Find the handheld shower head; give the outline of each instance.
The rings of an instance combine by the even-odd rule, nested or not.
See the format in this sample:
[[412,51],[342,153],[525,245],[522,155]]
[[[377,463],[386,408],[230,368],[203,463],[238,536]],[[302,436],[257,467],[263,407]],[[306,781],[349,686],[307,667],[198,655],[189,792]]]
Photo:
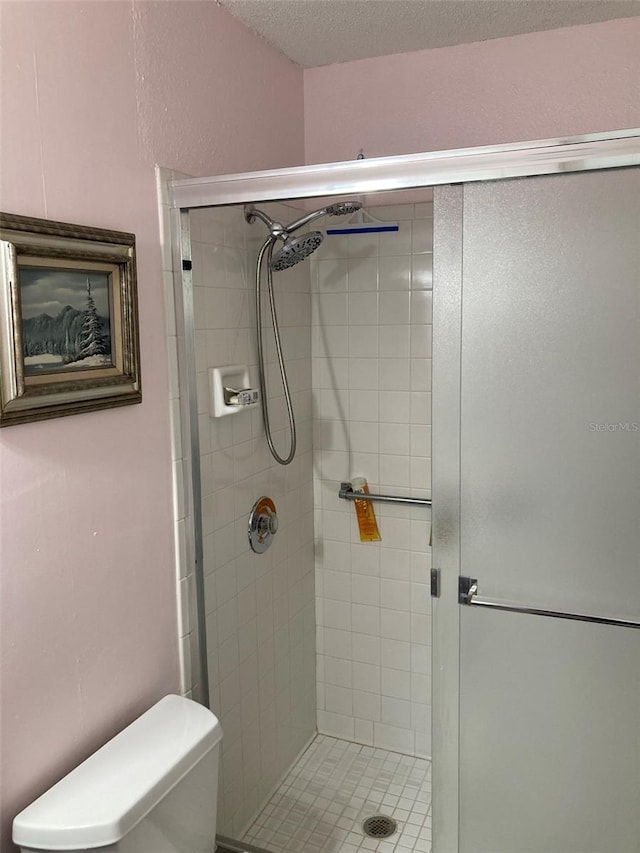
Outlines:
[[[256,269],[256,307],[258,367],[262,392],[261,401],[265,433],[269,449],[273,457],[279,464],[286,465],[293,460],[296,450],[296,429],[292,402],[287,379],[280,339],[272,278],[272,272],[288,269],[306,258],[320,246],[325,236],[318,231],[310,231],[297,236],[292,235],[294,231],[315,219],[325,215],[333,216],[351,214],[363,206],[357,201],[346,201],[334,204],[306,215],[286,226],[281,225],[264,212],[252,206],[245,206],[245,219],[249,223],[259,219],[268,227],[269,233],[258,254]],[[289,421],[290,445],[288,454],[282,457],[276,449],[272,439],[265,376],[261,291],[262,265],[266,254],[268,264],[266,278],[273,325],[273,333]],[[274,248],[279,239],[283,245],[274,253]]]
[[275,271],[280,271],[291,267],[303,260],[316,250],[323,240],[323,235],[317,231],[307,232],[297,237],[291,236],[287,236],[282,246],[273,256],[270,265],[271,269]]

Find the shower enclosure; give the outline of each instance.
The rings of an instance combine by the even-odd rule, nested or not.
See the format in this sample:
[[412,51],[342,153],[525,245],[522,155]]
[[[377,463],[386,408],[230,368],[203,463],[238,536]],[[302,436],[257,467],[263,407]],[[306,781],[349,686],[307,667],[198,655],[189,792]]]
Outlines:
[[[352,196],[373,190],[435,185],[433,527],[434,571],[429,579],[428,549],[413,564],[433,606],[433,743],[423,734],[429,701],[404,700],[416,708],[411,740],[389,744],[391,750],[434,756],[434,849],[437,852],[635,853],[640,828],[634,804],[640,795],[638,740],[633,729],[640,709],[638,602],[629,592],[638,569],[640,300],[638,299],[639,133],[623,132],[554,144],[552,141],[226,178],[176,181],[173,187],[176,256],[186,273],[177,277],[188,289],[207,266],[224,282],[223,301],[204,293],[205,304],[185,313],[185,354],[249,361],[252,320],[241,297],[243,269],[232,233],[241,226],[235,213],[203,209],[215,204],[263,203],[266,198]],[[212,428],[204,379],[193,379],[184,431],[206,444],[189,471],[203,499],[199,614],[204,615],[217,652],[209,657],[214,710],[218,702],[229,735],[225,767],[230,835],[243,829],[312,736],[317,722],[336,737],[363,744],[377,732],[355,692],[376,695],[370,684],[348,686],[342,641],[347,640],[340,574],[345,554],[336,482],[345,472],[340,442],[371,441],[373,433],[353,418],[337,378],[350,356],[340,329],[340,305],[349,305],[349,259],[318,256],[282,274],[281,303],[293,343],[293,396],[301,427],[299,458],[275,475],[263,457],[247,467],[261,440],[261,420],[253,412],[225,419]],[[241,518],[260,494],[280,489],[286,535],[261,564],[248,557],[238,538],[246,535]],[[424,507],[387,514],[392,538],[415,524],[421,542],[429,531]],[[377,250],[377,328],[406,301],[378,292],[381,268],[394,263]],[[316,534],[322,535],[317,609],[312,570],[314,478]],[[339,282],[347,268],[346,303],[340,291],[319,293],[318,266],[324,262],[326,286]],[[318,615],[319,710],[316,718],[315,677],[308,671],[315,654],[314,610]],[[381,387],[380,364],[373,387],[357,389],[361,405],[394,389]],[[390,576],[377,607],[402,594],[404,579]],[[276,400],[276,440],[285,440],[286,408],[283,395]],[[313,432],[313,394],[332,428]],[[425,359],[426,326],[414,352],[410,333],[408,359]],[[300,215],[296,209],[269,208],[269,217],[286,221]],[[417,643],[415,665],[428,669],[428,643]],[[365,636],[374,613],[355,609]],[[386,646],[387,655],[403,655],[402,638]],[[426,438],[425,430],[417,429],[408,459]],[[413,208],[411,233],[426,234]],[[362,559],[354,559],[348,534],[351,580]],[[371,311],[374,299],[354,299],[360,310]],[[369,250],[362,250],[363,267],[374,268]],[[376,557],[374,575],[379,595],[383,585]],[[207,558],[220,567],[211,577],[206,571]],[[483,184],[488,178],[531,177]],[[310,293],[314,299],[314,325],[309,322]],[[221,239],[202,239],[205,226]],[[354,267],[354,282],[369,280]],[[211,490],[212,476],[226,483]]]
[[[416,797],[424,791],[430,753],[429,509],[425,506],[379,505],[376,509],[383,537],[381,544],[359,543],[351,504],[338,497],[340,483],[359,473],[367,476],[373,491],[428,496],[430,483],[429,397],[432,203],[376,207],[377,215],[398,220],[397,232],[326,237],[313,254],[269,276],[262,263],[263,340],[256,347],[256,273],[272,242],[263,225],[309,218],[287,204],[268,204],[247,217],[243,206],[190,211],[190,275],[193,299],[198,454],[200,482],[206,645],[212,708],[221,716],[225,739],[222,757],[220,824],[223,835],[239,837],[253,815],[318,730],[327,736],[371,746],[379,753],[366,759],[371,773],[385,749],[403,753],[408,759],[393,776],[412,784]],[[221,418],[210,417],[208,370],[227,364],[248,364],[251,386],[268,390],[268,422],[277,458],[269,456],[259,405]],[[251,505],[264,494],[274,501],[280,524],[270,549],[259,556],[250,550],[246,529]],[[316,775],[321,776],[326,749],[341,766],[364,757],[340,752],[326,740],[314,743]],[[427,836],[429,804],[413,799],[415,827]],[[384,798],[367,795],[362,818],[376,816]],[[338,212],[332,207],[311,215],[324,230]],[[276,344],[269,304],[273,295],[282,339]],[[253,842],[280,851],[262,830]],[[295,411],[297,446],[290,441],[290,411]],[[291,393],[286,394],[280,370],[284,361]],[[314,821],[329,825],[315,810]]]

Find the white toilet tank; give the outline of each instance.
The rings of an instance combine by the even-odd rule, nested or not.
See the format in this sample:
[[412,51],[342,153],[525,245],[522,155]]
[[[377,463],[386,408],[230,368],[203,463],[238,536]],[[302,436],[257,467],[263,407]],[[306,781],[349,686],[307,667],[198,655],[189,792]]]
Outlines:
[[219,751],[222,733],[218,720],[208,709],[189,699],[171,695],[165,697],[20,813],[13,821],[13,841],[25,853],[32,851],[77,851],[103,853],[214,853],[215,841]]

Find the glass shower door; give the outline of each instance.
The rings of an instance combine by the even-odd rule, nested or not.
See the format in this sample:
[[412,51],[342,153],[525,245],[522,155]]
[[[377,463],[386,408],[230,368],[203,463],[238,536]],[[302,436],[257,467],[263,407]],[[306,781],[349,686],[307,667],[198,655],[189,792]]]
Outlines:
[[[640,168],[467,185],[460,190],[459,306],[441,311],[457,311],[461,344],[459,352],[459,530],[456,534],[461,592],[455,631],[459,631],[458,850],[462,853],[637,853],[640,849],[640,632],[640,491]],[[434,853],[448,853],[454,847],[438,846],[437,812]],[[434,480],[434,505],[438,502],[438,476]]]

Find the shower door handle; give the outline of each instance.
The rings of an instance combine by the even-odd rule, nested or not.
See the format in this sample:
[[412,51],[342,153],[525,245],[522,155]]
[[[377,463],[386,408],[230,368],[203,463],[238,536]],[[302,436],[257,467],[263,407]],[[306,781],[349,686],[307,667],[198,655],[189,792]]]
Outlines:
[[477,579],[459,576],[459,587],[458,600],[461,605],[485,608],[502,611],[528,614],[568,620],[640,629],[640,620],[607,617],[556,610],[551,610],[497,600],[483,598],[478,596],[478,583]]

